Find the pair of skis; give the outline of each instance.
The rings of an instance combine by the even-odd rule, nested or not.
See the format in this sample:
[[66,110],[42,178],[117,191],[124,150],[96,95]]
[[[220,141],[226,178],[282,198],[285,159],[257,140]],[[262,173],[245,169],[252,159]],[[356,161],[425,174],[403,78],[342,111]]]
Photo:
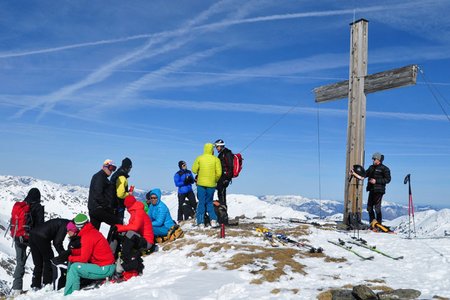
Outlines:
[[263,227],[259,227],[255,229],[258,233],[263,234],[264,239],[268,241],[273,247],[277,247],[280,245],[278,244],[285,245],[292,244],[296,246],[301,248],[305,248],[311,253],[321,253],[323,252],[323,248],[319,247],[318,248],[314,247],[313,246],[306,243],[294,240],[290,238],[284,234],[279,233],[277,234],[272,233],[268,228]]
[[361,238],[357,239],[355,239],[347,242],[355,245],[365,248],[384,256],[390,258],[394,260],[399,260],[405,258],[402,256],[393,256],[382,251],[376,248],[376,246],[368,245],[367,241]]
[[339,238],[337,242],[335,241],[328,240],[328,242],[344,249],[354,254],[359,257],[363,260],[373,260],[374,258],[374,256],[365,256],[356,251],[352,249],[352,246],[347,245],[346,242],[340,239]]
[[373,260],[375,256],[365,256],[354,250],[353,250],[352,246],[351,246],[347,244],[355,245],[359,247],[365,248],[372,251],[384,256],[390,258],[394,260],[399,260],[404,258],[403,256],[399,256],[395,257],[377,249],[376,246],[372,246],[368,245],[366,241],[360,238],[361,239],[351,240],[346,242],[341,239],[338,239],[338,242],[328,240],[328,242],[340,247],[350,252],[351,252],[359,257],[363,260]]

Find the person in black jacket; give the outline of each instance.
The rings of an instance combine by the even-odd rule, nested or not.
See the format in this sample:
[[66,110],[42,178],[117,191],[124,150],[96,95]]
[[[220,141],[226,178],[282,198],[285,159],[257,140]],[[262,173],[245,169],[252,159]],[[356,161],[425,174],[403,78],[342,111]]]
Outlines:
[[222,168],[222,174],[217,183],[216,189],[218,193],[219,203],[222,205],[227,206],[226,199],[226,190],[232,180],[233,176],[233,161],[234,159],[232,151],[225,147],[225,142],[220,139],[215,141],[214,145],[218,153],[218,157],[221,162]]
[[104,162],[101,170],[95,174],[93,176],[91,180],[88,199],[88,207],[91,224],[99,231],[102,221],[108,224],[112,227],[117,224],[123,224],[119,216],[115,215],[112,206],[113,201],[115,200],[116,195],[115,185],[111,183],[108,178],[116,168],[112,160],[109,159]]
[[[12,295],[18,295],[22,293],[23,283],[23,278],[25,271],[25,265],[27,258],[26,249],[28,245],[28,241],[22,240],[16,237],[14,242],[15,246],[16,254],[16,267],[14,272],[13,277]],[[38,188],[32,188],[28,193],[24,201],[28,203],[30,207],[29,217],[27,219],[27,226],[29,230],[30,230],[44,223],[44,206],[40,205],[41,199],[41,194]]]
[[[367,210],[369,214],[369,224],[374,220],[381,224],[382,222],[382,215],[381,208],[382,198],[386,191],[386,186],[391,180],[391,176],[389,168],[383,164],[384,157],[381,153],[377,152],[372,155],[373,164],[366,170],[365,177],[369,178],[366,189],[369,193],[367,205]],[[352,170],[353,175],[358,178],[363,179],[359,176]]]
[[125,208],[124,204],[124,200],[132,191],[134,187],[132,185],[129,190],[128,183],[129,174],[132,168],[132,162],[130,158],[127,157],[122,160],[122,164],[117,170],[111,177],[111,182],[115,188],[115,196],[113,200],[112,207],[115,213],[120,219],[123,224]]
[[54,256],[54,255],[51,245],[52,240],[55,248],[60,255],[64,250],[63,244],[66,234],[66,226],[70,221],[67,219],[55,218],[57,219],[52,219],[32,229],[30,233],[30,246],[34,267],[31,288],[34,290],[38,290],[42,288],[42,285],[51,284],[52,282],[52,271],[51,260]]

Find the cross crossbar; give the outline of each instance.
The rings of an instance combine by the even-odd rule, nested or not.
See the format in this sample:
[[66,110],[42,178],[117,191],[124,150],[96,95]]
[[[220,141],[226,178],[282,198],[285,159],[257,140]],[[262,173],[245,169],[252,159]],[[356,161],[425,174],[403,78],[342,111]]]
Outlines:
[[[418,65],[409,65],[403,67],[377,73],[365,76],[364,87],[364,93],[367,94],[385,90],[397,88],[416,84]],[[315,103],[320,103],[344,98],[348,98],[349,88],[349,80],[339,82],[322,86],[314,89],[315,99]]]

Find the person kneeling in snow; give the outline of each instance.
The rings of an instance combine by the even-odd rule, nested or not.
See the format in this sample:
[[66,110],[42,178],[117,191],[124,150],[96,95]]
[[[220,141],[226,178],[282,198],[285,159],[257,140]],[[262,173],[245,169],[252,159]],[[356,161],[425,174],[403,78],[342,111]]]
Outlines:
[[51,260],[52,264],[53,278],[53,284],[54,290],[58,290],[65,287],[66,281],[67,270],[68,260],[69,255],[79,255],[81,245],[80,241],[80,237],[77,235],[79,231],[75,224],[72,220],[66,225],[66,229],[69,240],[68,247],[67,245],[68,250],[63,251],[56,257]]
[[154,240],[154,235],[151,220],[144,210],[144,204],[136,200],[134,196],[130,195],[124,199],[124,204],[130,214],[129,224],[125,225],[116,225],[118,233],[121,233],[118,238],[122,240],[122,253],[121,258],[124,262],[117,264],[116,272],[123,273],[123,277],[125,280],[131,277],[136,276],[141,273],[144,267],[141,258],[141,253],[153,250]]
[[151,220],[154,234],[155,237],[163,237],[167,236],[170,228],[175,225],[175,223],[172,218],[169,210],[165,203],[161,202],[161,189],[155,188],[150,191],[146,196],[147,200],[147,204],[149,204],[148,214]]
[[111,249],[107,241],[104,237],[89,221],[86,215],[82,214],[78,214],[74,219],[74,223],[79,230],[78,236],[80,236],[81,246],[79,255],[75,255],[72,253],[68,258],[69,263],[70,263],[67,275],[67,280],[64,292],[64,295],[68,295],[80,289],[80,278],[101,279],[112,276],[115,270],[115,260]]

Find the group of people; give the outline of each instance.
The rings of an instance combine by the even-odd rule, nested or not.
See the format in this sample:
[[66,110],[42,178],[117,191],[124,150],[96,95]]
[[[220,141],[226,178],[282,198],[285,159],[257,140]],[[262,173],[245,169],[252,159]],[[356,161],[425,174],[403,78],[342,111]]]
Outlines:
[[[10,224],[16,252],[17,261],[11,294],[16,295],[22,293],[25,264],[28,256],[26,250],[29,245],[34,265],[31,289],[38,290],[53,283],[53,289],[64,289],[65,296],[79,289],[86,279],[103,279],[119,273],[124,280],[139,275],[144,268],[141,255],[155,250],[155,237],[164,237],[176,225],[167,206],[161,199],[161,190],[157,188],[151,190],[146,194],[145,201],[137,201],[133,194],[134,186],[129,186],[128,182],[129,174],[132,168],[132,161],[126,157],[118,169],[111,159],[105,160],[100,171],[93,175],[90,183],[88,201],[88,215],[81,213],[76,215],[72,220],[59,218],[44,221],[44,208],[41,204],[41,195],[39,189],[31,188],[23,202],[17,202],[14,207]],[[233,160],[222,139],[204,145],[204,153],[196,158],[190,172],[185,161],[178,162],[179,169],[174,176],[174,182],[178,189],[178,222],[195,217],[196,223],[200,228],[205,226],[205,215],[209,220],[212,227],[218,226],[217,206],[226,206],[226,190],[232,179]],[[102,223],[110,225],[106,238],[99,230]],[[214,210],[213,197],[217,187],[219,201]],[[130,214],[128,224],[124,224],[125,209]],[[69,241],[67,249],[62,245],[67,234]],[[197,202],[192,186],[195,182],[197,186]],[[53,255],[52,242],[58,256]],[[14,219],[26,218],[22,223]],[[214,147],[218,152],[218,158],[214,154]]]

